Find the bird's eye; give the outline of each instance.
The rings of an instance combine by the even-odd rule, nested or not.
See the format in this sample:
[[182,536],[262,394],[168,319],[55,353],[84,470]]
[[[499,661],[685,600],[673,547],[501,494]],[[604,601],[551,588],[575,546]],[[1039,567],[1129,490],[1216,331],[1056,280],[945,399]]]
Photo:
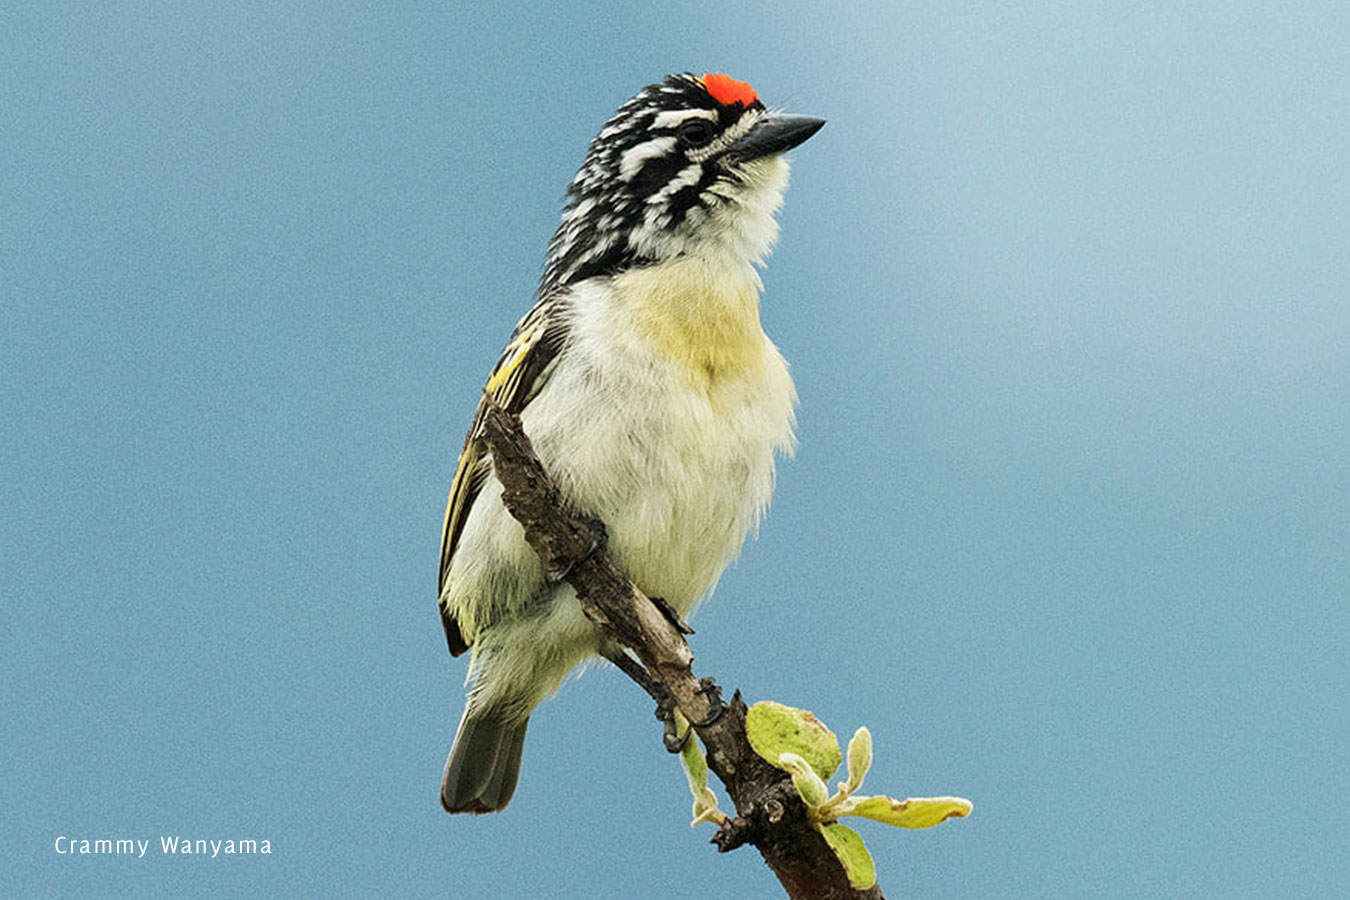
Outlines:
[[687,121],[679,126],[678,133],[679,140],[686,146],[695,148],[702,147],[710,143],[714,136],[715,130],[711,122],[701,118]]

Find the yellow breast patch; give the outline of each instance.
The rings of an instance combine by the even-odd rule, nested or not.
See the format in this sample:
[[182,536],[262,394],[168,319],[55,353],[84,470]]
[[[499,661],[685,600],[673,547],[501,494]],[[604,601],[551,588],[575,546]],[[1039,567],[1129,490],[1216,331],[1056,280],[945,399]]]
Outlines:
[[635,269],[617,276],[614,283],[624,307],[633,317],[636,328],[649,343],[655,353],[681,366],[695,383],[715,381],[723,377],[739,375],[764,363],[765,341],[758,314],[759,279],[752,268],[730,269],[700,258],[691,257],[656,266]]

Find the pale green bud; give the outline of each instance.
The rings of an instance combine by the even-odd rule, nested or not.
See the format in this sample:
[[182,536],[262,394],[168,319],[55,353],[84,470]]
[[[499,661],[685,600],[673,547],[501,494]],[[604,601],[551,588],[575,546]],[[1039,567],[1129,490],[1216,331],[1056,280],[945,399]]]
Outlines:
[[779,755],[778,766],[788,771],[799,794],[808,808],[813,809],[818,808],[824,804],[828,798],[829,794],[826,784],[805,759],[796,753],[784,752]]
[[848,794],[854,792],[861,786],[872,761],[872,739],[869,731],[865,726],[857,729],[847,748],[848,778],[844,788],[844,793]]

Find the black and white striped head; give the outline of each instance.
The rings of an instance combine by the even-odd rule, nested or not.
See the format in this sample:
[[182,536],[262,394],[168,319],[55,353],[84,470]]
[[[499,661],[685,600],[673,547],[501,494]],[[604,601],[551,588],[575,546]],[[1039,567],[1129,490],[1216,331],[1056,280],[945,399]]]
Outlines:
[[777,227],[773,218],[787,181],[787,163],[781,154],[809,138],[824,124],[824,120],[767,111],[751,86],[720,73],[698,76],[685,72],[648,86],[618,109],[592,142],[584,164],[570,186],[562,221],[551,241],[541,295],[579,281],[688,254],[719,254],[743,261],[758,261],[775,240]]

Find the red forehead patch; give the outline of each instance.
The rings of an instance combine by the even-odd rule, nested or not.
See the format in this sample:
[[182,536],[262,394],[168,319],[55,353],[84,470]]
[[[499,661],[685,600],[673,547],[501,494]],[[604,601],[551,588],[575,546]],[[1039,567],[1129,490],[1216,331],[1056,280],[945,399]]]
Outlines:
[[703,83],[709,95],[721,105],[726,106],[739,102],[744,106],[748,107],[758,100],[756,91],[746,82],[734,79],[720,72],[715,74],[709,72],[703,76]]

